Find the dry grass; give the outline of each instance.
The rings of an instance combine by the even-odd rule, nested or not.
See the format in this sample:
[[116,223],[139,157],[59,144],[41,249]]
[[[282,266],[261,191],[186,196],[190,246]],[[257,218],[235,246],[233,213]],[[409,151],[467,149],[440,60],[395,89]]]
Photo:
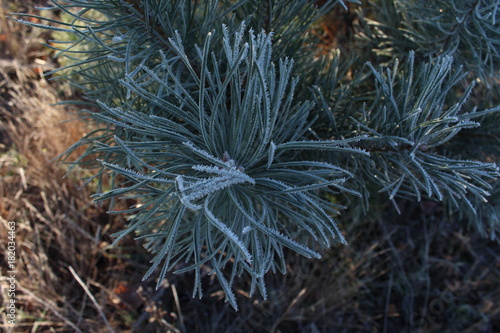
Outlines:
[[[151,257],[129,237],[117,247],[110,247],[110,235],[126,223],[124,217],[107,215],[105,207],[94,206],[91,201],[92,186],[82,187],[81,177],[88,176],[90,171],[76,169],[68,175],[66,165],[55,163],[54,159],[89,130],[84,122],[77,121],[65,122],[74,117],[68,110],[52,104],[68,97],[69,91],[63,84],[49,82],[40,75],[39,65],[50,67],[58,66],[49,53],[38,45],[47,35],[2,19],[6,11],[23,11],[18,0],[0,6],[0,160],[0,259],[2,263],[0,323],[3,332],[326,332],[500,332],[500,261],[497,244],[486,241],[455,224],[445,224],[440,221],[441,208],[431,203],[420,204],[404,203],[404,215],[397,216],[390,212],[362,221],[343,220],[350,246],[332,249],[322,260],[312,261],[288,254],[289,274],[268,276],[269,300],[250,298],[243,292],[245,280],[237,281],[240,312],[236,313],[225,303],[219,286],[209,276],[203,279],[205,298],[201,300],[191,298],[193,276],[189,274],[178,276],[169,275],[161,288],[154,291],[155,280],[140,281]],[[17,270],[17,327],[6,324],[5,308],[8,301],[6,276],[7,224],[10,220],[16,222]]]
[[[0,205],[2,227],[1,231],[2,247],[6,251],[7,221],[15,221],[17,230],[16,239],[17,253],[18,287],[19,325],[27,328],[37,321],[43,320],[48,324],[57,324],[52,316],[45,313],[48,309],[58,318],[71,323],[71,313],[78,310],[72,309],[64,298],[64,288],[69,288],[71,284],[68,274],[68,265],[72,266],[80,272],[90,273],[94,269],[99,258],[95,250],[106,245],[99,233],[99,229],[109,228],[109,225],[98,225],[94,217],[102,212],[88,204],[90,194],[88,190],[79,190],[80,183],[76,179],[77,175],[66,176],[66,168],[62,165],[53,163],[52,159],[64,152],[70,142],[80,138],[85,130],[84,124],[72,123],[62,123],[70,118],[68,111],[51,105],[56,102],[58,98],[52,87],[44,80],[18,69],[25,77],[16,75],[15,79],[5,72],[1,73],[3,80],[3,86],[7,86],[8,94],[2,98],[2,104],[10,107],[2,116],[2,129],[8,139],[0,158],[1,168]],[[70,284],[63,283],[66,279]]]
[[48,51],[40,47],[40,40],[47,38],[40,31],[27,28],[3,18],[6,11],[25,11],[16,3],[2,4],[0,26],[1,45],[0,70],[0,241],[2,263],[8,261],[3,254],[7,252],[7,223],[13,220],[16,224],[16,292],[17,324],[15,328],[8,326],[4,311],[9,299],[7,295],[6,266],[2,265],[2,289],[1,326],[4,332],[36,332],[51,331],[56,332],[77,331],[90,332],[109,331],[111,326],[118,328],[125,320],[120,316],[131,317],[120,297],[120,291],[117,287],[127,288],[129,281],[140,279],[140,273],[125,271],[133,262],[123,263],[123,254],[119,248],[109,249],[109,234],[125,221],[121,218],[107,216],[103,207],[95,207],[90,200],[91,188],[83,187],[80,178],[86,174],[78,169],[69,174],[67,165],[55,163],[54,159],[85,134],[88,129],[85,123],[78,121],[67,121],[75,117],[67,109],[52,105],[63,98],[64,86],[51,84],[40,75],[43,70],[56,66]]

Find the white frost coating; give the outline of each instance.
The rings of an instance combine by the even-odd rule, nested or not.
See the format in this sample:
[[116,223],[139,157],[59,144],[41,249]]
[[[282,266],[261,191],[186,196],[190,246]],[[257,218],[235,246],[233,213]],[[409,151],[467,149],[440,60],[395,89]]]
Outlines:
[[215,192],[237,184],[248,183],[255,185],[255,180],[243,172],[241,168],[237,168],[234,160],[230,159],[226,161],[221,161],[226,167],[199,165],[192,166],[193,170],[209,173],[217,175],[209,178],[201,178],[197,181],[187,181],[180,175],[176,177],[176,182],[178,190],[179,190],[177,194],[184,205],[191,210],[197,210],[201,209],[201,206],[194,203],[195,200],[200,199],[210,194]]
[[244,256],[246,261],[250,264],[252,263],[252,257],[250,253],[238,236],[225,224],[222,222],[208,209],[207,204],[205,204],[205,214],[209,219],[213,225],[226,235],[241,251]]
[[276,146],[272,140],[270,143],[269,154],[268,158],[267,169],[269,169],[270,168],[272,163],[274,159],[276,148]]
[[[243,172],[239,169],[235,167],[231,167],[230,169],[226,169],[212,166],[196,165],[192,167],[192,169],[209,173],[217,174],[221,177],[215,177],[218,178],[234,179],[238,181],[236,182],[239,183],[248,182],[255,186],[255,180]],[[229,163],[228,161],[224,163]]]
[[183,146],[184,145],[190,149],[198,155],[202,157],[208,161],[216,165],[225,165],[224,161],[221,160],[205,151],[194,146],[194,144],[188,141],[187,142],[183,142]]
[[179,175],[179,176],[176,177],[176,182],[178,190],[179,188],[179,193],[181,193],[179,196],[182,203],[188,208],[192,210],[197,210],[201,209],[201,206],[191,203],[190,200],[186,200],[184,195],[182,195],[183,192],[184,193],[185,192],[184,181],[183,177]]

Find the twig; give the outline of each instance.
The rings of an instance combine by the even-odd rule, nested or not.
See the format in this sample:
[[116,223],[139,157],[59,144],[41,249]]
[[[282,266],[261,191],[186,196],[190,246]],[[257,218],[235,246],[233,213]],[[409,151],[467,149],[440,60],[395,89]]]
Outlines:
[[110,332],[114,333],[114,331],[108,321],[105,315],[102,310],[101,306],[100,306],[95,298],[85,284],[77,274],[72,267],[73,266],[69,266],[68,268],[73,276],[82,287],[97,309],[99,313],[103,319],[107,327]]

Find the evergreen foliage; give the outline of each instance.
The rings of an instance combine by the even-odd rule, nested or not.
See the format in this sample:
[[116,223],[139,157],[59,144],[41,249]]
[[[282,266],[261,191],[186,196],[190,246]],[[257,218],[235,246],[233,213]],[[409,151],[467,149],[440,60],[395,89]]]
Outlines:
[[[475,93],[497,85],[500,32],[498,1],[389,1],[365,5],[353,0],[349,6],[359,14],[357,37],[348,48],[322,53],[318,47],[318,19],[333,10],[347,9],[348,1],[327,1],[321,6],[310,0],[265,1],[117,0],[53,0],[53,7],[44,9],[62,11],[69,19],[64,22],[31,23],[20,14],[19,22],[63,33],[64,39],[46,44],[70,60],[57,77],[67,79],[84,92],[86,102],[74,101],[96,129],[71,148],[88,147],[76,164],[95,169],[99,192],[94,195],[95,201],[130,199],[136,203],[124,212],[130,216],[129,224],[116,237],[115,243],[133,232],[154,255],[145,278],[159,273],[158,287],[168,272],[181,273],[194,270],[196,282],[193,294],[201,297],[201,267],[208,264],[220,282],[232,307],[238,308],[231,286],[236,277],[246,272],[251,278],[250,294],[257,290],[266,298],[265,276],[268,271],[286,271],[284,247],[310,258],[319,258],[321,252],[335,243],[347,243],[333,219],[345,205],[352,216],[374,209],[369,202],[378,195],[390,201],[425,198],[449,203],[450,219],[464,218],[484,235],[498,240],[500,225],[498,170],[499,97],[495,94],[476,108],[468,102]],[[463,85],[466,75],[478,76],[477,84]],[[355,50],[365,50],[356,57],[348,56]]]
[[500,5],[497,0],[469,0],[431,1],[421,2],[410,0],[396,0],[394,1],[381,1],[374,12],[376,17],[367,19],[366,24],[371,27],[366,34],[375,47],[378,54],[392,58],[397,55],[412,50],[418,50],[421,57],[443,55],[452,55],[457,63],[463,66],[477,77],[490,84],[499,78],[500,48],[498,13]]

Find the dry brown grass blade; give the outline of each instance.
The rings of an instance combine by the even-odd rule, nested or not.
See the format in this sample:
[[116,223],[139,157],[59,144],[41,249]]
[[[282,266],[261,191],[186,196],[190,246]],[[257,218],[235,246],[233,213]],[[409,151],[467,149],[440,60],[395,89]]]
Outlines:
[[83,332],[76,325],[60,313],[55,306],[37,296],[28,289],[23,287],[19,285],[20,290],[27,295],[32,299],[41,304],[52,312],[55,316],[59,318],[72,328],[77,332]]
[[186,332],[186,329],[184,324],[184,320],[178,295],[176,286],[174,285],[176,284],[171,284],[170,286],[171,288],[174,300],[178,315],[181,328],[181,332]]
[[109,331],[110,332],[114,333],[114,331],[109,322],[101,307],[94,296],[90,291],[86,285],[71,266],[67,267],[75,279],[80,285],[91,300],[94,305],[98,311],[104,322]]
[[274,324],[270,331],[275,332],[280,323],[284,320],[289,313],[296,305],[299,301],[304,295],[307,291],[307,288],[302,288],[299,292],[293,299],[280,317]]

